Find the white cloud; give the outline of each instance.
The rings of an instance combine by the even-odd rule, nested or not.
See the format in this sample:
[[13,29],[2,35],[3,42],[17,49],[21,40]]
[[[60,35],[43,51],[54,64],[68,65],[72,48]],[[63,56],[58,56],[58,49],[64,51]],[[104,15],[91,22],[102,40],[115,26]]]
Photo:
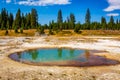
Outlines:
[[108,11],[107,12],[116,10],[120,9],[120,0],[107,0],[109,4],[109,6],[108,7],[104,9],[104,11]]
[[10,3],[12,1],[10,0],[6,0],[6,3]]
[[26,1],[21,1],[17,2],[18,4],[23,5],[36,6],[41,6],[54,5],[61,5],[70,4],[71,3],[70,0],[24,0]]
[[110,13],[108,14],[106,15],[108,16],[119,16],[119,13]]

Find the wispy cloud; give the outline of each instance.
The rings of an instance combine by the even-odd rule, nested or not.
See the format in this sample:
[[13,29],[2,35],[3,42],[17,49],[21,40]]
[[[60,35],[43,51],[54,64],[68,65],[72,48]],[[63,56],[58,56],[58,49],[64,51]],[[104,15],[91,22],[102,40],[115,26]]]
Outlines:
[[[19,0],[14,0],[13,2],[16,4],[22,5],[35,6],[42,6],[55,5],[62,5],[71,4],[71,1],[69,0],[21,0],[17,1]],[[11,1],[12,0],[6,0],[6,3],[10,3]]]
[[12,1],[10,0],[6,0],[6,3],[10,3]]
[[104,11],[108,11],[107,12],[116,10],[120,9],[120,0],[107,0],[109,4],[109,6],[108,7],[104,9]]
[[110,13],[108,14],[106,15],[108,16],[119,16],[119,13]]

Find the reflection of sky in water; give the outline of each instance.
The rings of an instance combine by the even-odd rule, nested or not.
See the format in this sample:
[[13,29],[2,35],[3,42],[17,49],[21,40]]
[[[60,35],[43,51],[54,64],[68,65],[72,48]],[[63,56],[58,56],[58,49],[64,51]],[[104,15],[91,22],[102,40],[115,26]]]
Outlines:
[[60,66],[58,65],[63,66],[82,66],[80,67],[85,66],[92,66],[107,65],[112,65],[120,63],[117,61],[108,59],[104,57],[98,56],[93,55],[92,53],[95,53],[87,50],[70,49],[58,48],[60,49],[55,48],[53,49],[44,49],[34,50],[16,53],[10,55],[9,57],[14,60],[25,63],[31,64],[31,62],[33,62],[37,65],[55,65],[56,67],[56,65]]
[[83,62],[87,60],[84,56],[87,56],[83,54],[86,52],[84,50],[70,49],[60,49],[62,48],[58,49],[54,48],[56,49],[44,49],[34,50],[26,52],[24,52],[21,54],[19,53],[11,55],[11,57],[15,59],[16,60],[23,60],[35,62],[42,62],[57,61],[72,60],[75,60]]

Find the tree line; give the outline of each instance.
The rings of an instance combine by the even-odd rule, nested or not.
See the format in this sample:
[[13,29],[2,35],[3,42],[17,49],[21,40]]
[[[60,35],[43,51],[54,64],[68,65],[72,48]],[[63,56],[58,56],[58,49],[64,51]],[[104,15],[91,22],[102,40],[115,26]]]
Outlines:
[[51,23],[50,21],[49,27],[53,30],[63,30],[61,29],[67,30],[72,29],[75,31],[73,32],[79,33],[79,30],[120,30],[120,20],[117,19],[116,22],[113,17],[114,16],[110,16],[110,20],[107,22],[105,17],[103,17],[102,15],[101,20],[102,21],[98,22],[97,21],[91,22],[91,16],[89,8],[88,8],[86,12],[85,19],[85,23],[81,24],[80,22],[76,22],[75,15],[72,13],[71,12],[68,18],[67,16],[67,18],[64,22],[62,16],[62,12],[60,9],[58,12],[57,22],[52,21]]
[[95,22],[91,22],[91,14],[89,8],[87,9],[85,17],[85,23],[81,24],[80,22],[76,22],[76,19],[74,14],[73,13],[69,13],[71,14],[66,18],[67,19],[63,21],[62,12],[62,10],[59,10],[58,13],[57,20],[56,22],[53,20],[48,23],[50,24],[46,24],[42,25],[38,22],[38,17],[37,10],[32,8],[30,13],[25,13],[27,14],[22,13],[20,9],[18,9],[16,15],[15,13],[15,18],[13,14],[14,13],[8,13],[8,11],[4,8],[2,8],[0,15],[0,29],[2,30],[6,30],[6,34],[8,34],[8,30],[14,30],[16,34],[17,32],[18,34],[18,28],[20,31],[20,33],[23,33],[23,30],[30,29],[37,29],[37,31],[38,31],[42,34],[44,33],[44,29],[49,29],[49,34],[53,34],[54,31],[58,32],[64,30],[69,30],[73,29],[75,31],[73,32],[79,33],[79,30],[119,30],[120,28],[120,20],[117,19],[116,22],[113,17],[114,16],[111,16],[109,22],[107,22],[105,16],[104,18],[102,15],[101,20],[100,22],[93,21]]
[[10,30],[14,29],[16,34],[17,32],[18,34],[18,29],[20,29],[20,32],[23,33],[23,30],[28,29],[36,29],[38,25],[38,15],[36,9],[31,9],[31,12],[29,13],[24,14],[23,12],[22,14],[20,9],[18,9],[18,10],[15,16],[15,18],[13,14],[14,13],[8,13],[8,12],[4,7],[1,11],[0,16],[0,29],[2,30],[6,30],[6,35],[8,32],[8,30]]

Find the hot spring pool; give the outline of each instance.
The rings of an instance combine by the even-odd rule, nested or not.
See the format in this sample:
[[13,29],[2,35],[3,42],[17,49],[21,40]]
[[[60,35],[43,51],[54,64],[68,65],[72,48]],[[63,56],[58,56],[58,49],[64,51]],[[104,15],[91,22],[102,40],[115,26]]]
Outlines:
[[91,52],[92,51],[84,50],[76,49],[60,48],[51,48],[49,49],[41,49],[26,51],[22,52],[14,53],[8,56],[12,59],[19,62],[33,65],[37,65],[52,66],[93,66],[108,65],[112,65],[120,63],[117,61],[108,59],[104,57],[98,56],[93,55]]

